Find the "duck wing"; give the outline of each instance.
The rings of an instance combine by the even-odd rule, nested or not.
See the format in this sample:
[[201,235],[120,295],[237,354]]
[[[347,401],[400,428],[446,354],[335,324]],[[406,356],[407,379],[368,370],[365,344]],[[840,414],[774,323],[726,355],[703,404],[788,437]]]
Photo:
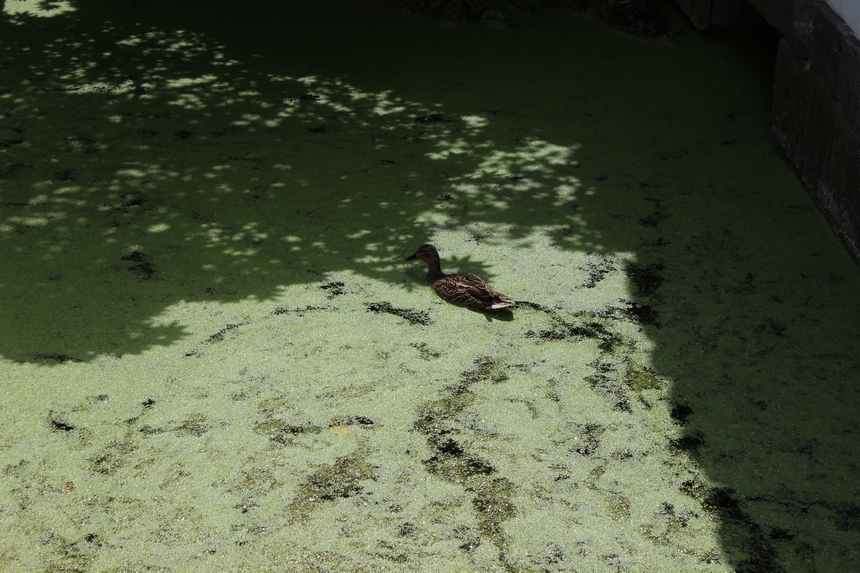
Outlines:
[[505,295],[496,292],[479,277],[470,273],[461,273],[454,275],[450,275],[438,280],[434,284],[434,288],[442,298],[454,303],[482,310],[500,310],[516,304]]

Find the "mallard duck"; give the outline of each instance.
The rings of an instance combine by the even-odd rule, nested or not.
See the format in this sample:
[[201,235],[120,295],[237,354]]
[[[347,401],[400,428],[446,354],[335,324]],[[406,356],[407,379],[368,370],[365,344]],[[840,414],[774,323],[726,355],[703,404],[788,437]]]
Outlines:
[[500,311],[516,304],[505,295],[496,292],[479,277],[470,273],[461,273],[449,275],[442,272],[439,254],[434,246],[430,244],[420,246],[415,254],[408,257],[406,261],[420,260],[426,263],[428,267],[427,279],[439,297],[448,302],[476,310],[483,311]]

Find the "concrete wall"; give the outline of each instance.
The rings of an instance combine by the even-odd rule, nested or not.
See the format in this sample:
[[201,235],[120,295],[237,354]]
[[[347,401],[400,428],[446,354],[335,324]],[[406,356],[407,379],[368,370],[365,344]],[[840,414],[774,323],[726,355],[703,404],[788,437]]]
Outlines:
[[860,42],[854,32],[860,29],[860,0],[748,0],[679,0],[675,0],[689,16],[693,24],[702,29],[725,28],[744,29],[761,22],[747,12],[751,5],[781,36],[775,71],[773,126],[774,138],[812,194],[853,257],[860,265]]
[[688,16],[696,27],[700,29],[727,28],[735,28],[748,27],[754,24],[761,24],[761,19],[756,11],[747,0],[676,0],[676,2]]
[[860,30],[860,1],[856,0],[827,0],[831,8],[855,31],[855,36]]

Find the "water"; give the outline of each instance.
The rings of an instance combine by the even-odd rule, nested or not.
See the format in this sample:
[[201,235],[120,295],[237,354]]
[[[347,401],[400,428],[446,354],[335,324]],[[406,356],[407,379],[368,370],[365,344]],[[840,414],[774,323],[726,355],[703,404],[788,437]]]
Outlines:
[[[51,17],[2,22],[0,101],[7,112],[0,123],[0,357],[0,453],[4,475],[0,493],[0,561],[4,570],[149,571],[838,571],[856,568],[858,540],[857,468],[859,273],[769,140],[772,39],[701,38],[673,15],[677,36],[670,44],[633,40],[549,6],[509,31],[444,26],[367,3],[327,2],[270,12],[271,6],[185,4],[185,10],[87,4]],[[423,266],[402,260],[426,241],[439,247],[445,269],[474,272],[521,303],[511,318],[487,316],[443,304],[425,282]]]

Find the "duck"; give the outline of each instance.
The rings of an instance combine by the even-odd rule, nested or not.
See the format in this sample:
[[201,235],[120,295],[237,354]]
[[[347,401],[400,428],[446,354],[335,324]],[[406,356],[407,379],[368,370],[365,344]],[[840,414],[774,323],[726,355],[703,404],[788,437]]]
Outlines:
[[517,304],[506,295],[496,292],[481,278],[471,273],[445,274],[441,269],[441,264],[438,252],[433,244],[424,244],[412,255],[407,257],[406,261],[420,260],[427,264],[428,269],[427,278],[437,295],[447,302],[474,310],[485,312],[498,312]]

